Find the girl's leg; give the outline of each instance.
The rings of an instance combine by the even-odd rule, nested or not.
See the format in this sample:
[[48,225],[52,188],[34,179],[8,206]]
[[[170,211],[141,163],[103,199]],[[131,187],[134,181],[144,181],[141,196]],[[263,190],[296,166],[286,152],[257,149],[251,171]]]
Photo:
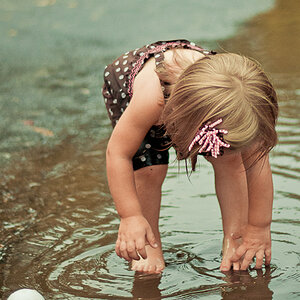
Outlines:
[[[243,230],[247,224],[248,218],[248,194],[247,179],[242,157],[240,153],[233,154],[229,154],[216,158],[218,159],[210,158],[207,159],[212,163],[215,174],[215,182],[216,192],[221,211],[224,236],[223,241],[223,257],[221,265],[221,270],[228,271],[231,266],[230,258],[241,242],[241,237]],[[234,270],[239,270],[239,263],[235,263],[233,266]]]
[[155,249],[148,245],[146,246],[147,256],[149,256],[145,260],[141,258],[139,261],[133,260],[132,263],[132,269],[137,271],[150,273],[161,272],[165,266],[162,252],[159,228],[159,218],[161,198],[161,188],[167,172],[168,165],[156,165],[145,167],[134,172],[136,188],[137,192],[144,216],[148,221],[152,229],[158,243],[159,247]]

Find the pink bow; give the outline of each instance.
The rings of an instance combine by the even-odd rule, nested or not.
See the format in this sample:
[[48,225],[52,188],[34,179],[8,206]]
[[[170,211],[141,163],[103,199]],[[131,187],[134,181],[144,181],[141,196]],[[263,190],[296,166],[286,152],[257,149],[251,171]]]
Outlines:
[[228,132],[227,130],[221,129],[215,129],[214,127],[219,124],[223,122],[221,118],[220,119],[213,123],[209,125],[205,125],[197,131],[197,132],[189,147],[189,152],[193,148],[196,143],[198,143],[201,147],[198,152],[199,153],[206,152],[210,152],[212,157],[217,158],[218,155],[220,155],[220,151],[221,147],[225,147],[228,148],[231,146],[223,141],[222,140],[222,134],[227,134]]

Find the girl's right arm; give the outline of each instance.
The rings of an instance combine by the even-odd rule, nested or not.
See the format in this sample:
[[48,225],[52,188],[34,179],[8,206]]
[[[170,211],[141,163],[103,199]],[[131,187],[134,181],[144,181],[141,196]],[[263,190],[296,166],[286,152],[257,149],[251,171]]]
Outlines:
[[144,67],[146,68],[136,78],[134,84],[134,94],[129,104],[114,129],[108,144],[106,160],[107,162],[107,174],[110,191],[115,203],[116,208],[121,219],[116,247],[117,254],[129,261],[132,259],[139,259],[138,253],[144,258],[146,258],[145,244],[148,243],[153,247],[157,247],[154,235],[148,222],[143,215],[137,194],[134,179],[132,162],[132,158],[136,152],[145,136],[153,124],[155,124],[159,118],[163,108],[161,100],[162,94],[159,81],[153,69]]

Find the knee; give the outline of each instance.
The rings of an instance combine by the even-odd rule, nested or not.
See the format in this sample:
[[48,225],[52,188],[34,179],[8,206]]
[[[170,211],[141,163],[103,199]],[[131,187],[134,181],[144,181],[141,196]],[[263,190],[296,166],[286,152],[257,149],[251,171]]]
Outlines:
[[142,168],[134,172],[135,178],[136,183],[146,183],[150,185],[157,186],[161,186],[165,178],[167,171],[168,165],[156,165],[154,166],[150,166]]

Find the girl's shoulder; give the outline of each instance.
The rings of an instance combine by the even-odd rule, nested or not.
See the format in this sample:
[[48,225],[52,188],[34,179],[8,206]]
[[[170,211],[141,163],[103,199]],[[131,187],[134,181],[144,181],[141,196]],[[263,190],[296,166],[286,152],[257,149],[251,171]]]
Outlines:
[[[193,63],[199,59],[202,59],[205,55],[198,51],[191,49],[178,48],[176,49],[169,49],[162,54],[164,55],[163,64],[168,67],[168,68],[172,74],[170,74],[170,78],[178,77],[183,70],[183,65],[187,66]],[[133,87],[133,91],[141,87],[145,92],[149,92],[143,88],[144,85],[151,86],[156,95],[162,96],[161,85],[160,79],[158,75],[158,71],[156,62],[154,57],[152,57],[145,62],[144,66],[137,75],[135,79]]]
[[140,98],[141,101],[145,101],[145,99],[149,99],[150,94],[151,102],[163,106],[164,104],[164,99],[160,81],[158,75],[157,77],[155,59],[152,57],[146,62],[143,68],[137,75],[134,81],[133,88],[133,99]]

